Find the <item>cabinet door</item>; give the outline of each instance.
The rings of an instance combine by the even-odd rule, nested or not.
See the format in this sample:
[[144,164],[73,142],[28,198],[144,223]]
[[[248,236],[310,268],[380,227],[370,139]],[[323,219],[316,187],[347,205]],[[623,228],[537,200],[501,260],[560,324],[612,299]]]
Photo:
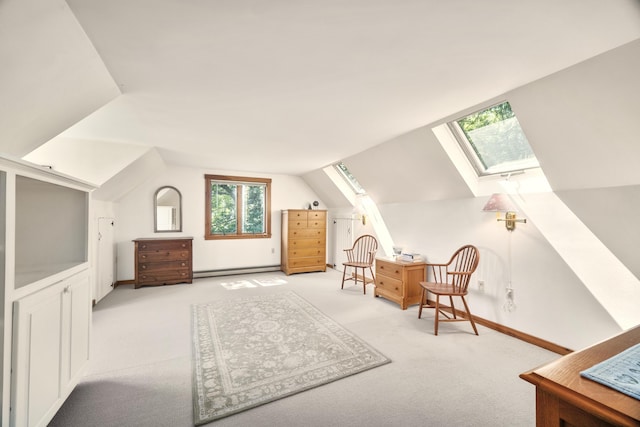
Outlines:
[[90,289],[88,272],[82,272],[35,293],[14,302],[14,346],[12,361],[11,426],[45,426],[52,418],[78,382],[88,361],[89,351],[90,313]]
[[66,281],[63,290],[63,345],[62,354],[64,363],[62,367],[61,384],[63,391],[66,389],[70,394],[72,388],[78,383],[89,360],[89,344],[91,309],[91,302],[89,278],[85,273],[73,277]]
[[62,325],[62,317],[63,295],[59,286],[48,288],[14,302],[14,346],[12,367],[11,426],[35,426],[45,424],[42,420],[51,419],[57,410],[60,398]]

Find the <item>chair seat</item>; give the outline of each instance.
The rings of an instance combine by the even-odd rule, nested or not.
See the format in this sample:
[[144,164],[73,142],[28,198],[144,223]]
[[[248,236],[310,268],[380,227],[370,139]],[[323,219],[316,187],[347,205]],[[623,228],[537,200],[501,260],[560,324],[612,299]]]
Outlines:
[[361,262],[345,262],[344,261],[343,266],[349,267],[360,268],[366,268],[370,267],[370,264],[369,263]]
[[441,295],[462,296],[467,295],[467,291],[461,292],[455,290],[453,284],[442,283],[424,282],[420,282],[420,286],[425,289],[432,293],[437,295]]

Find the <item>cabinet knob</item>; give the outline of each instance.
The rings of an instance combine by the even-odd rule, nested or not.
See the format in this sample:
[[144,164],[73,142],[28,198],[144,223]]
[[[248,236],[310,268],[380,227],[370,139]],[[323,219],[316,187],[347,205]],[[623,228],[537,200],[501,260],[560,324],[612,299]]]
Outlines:
[[69,285],[67,286],[63,289],[64,294],[65,293],[69,293],[70,291],[70,285]]
[[147,268],[146,265],[141,265],[142,270],[143,269],[146,269]]

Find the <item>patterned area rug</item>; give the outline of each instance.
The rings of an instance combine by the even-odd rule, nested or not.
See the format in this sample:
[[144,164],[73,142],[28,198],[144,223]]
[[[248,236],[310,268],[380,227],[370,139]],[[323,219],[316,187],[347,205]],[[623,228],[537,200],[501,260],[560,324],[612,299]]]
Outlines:
[[192,306],[193,371],[194,424],[199,425],[379,366],[390,362],[390,360],[319,311],[292,291],[269,295],[217,301]]

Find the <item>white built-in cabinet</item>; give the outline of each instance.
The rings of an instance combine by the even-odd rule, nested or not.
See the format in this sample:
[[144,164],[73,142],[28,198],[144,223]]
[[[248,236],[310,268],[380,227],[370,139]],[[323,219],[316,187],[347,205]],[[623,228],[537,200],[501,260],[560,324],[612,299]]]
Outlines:
[[1,352],[0,425],[16,427],[46,426],[78,383],[88,363],[89,357],[91,315],[91,273],[88,253],[90,197],[91,185],[20,160],[0,157],[0,290]]

